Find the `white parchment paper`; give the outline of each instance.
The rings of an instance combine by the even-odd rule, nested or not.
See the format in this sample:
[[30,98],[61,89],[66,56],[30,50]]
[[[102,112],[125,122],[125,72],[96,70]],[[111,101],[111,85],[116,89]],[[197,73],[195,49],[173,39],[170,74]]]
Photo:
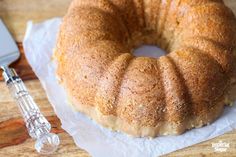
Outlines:
[[[232,107],[226,107],[223,115],[212,124],[205,127],[188,131],[182,135],[176,136],[171,136],[159,137],[152,140],[145,138],[133,138],[121,133],[114,132],[102,127],[82,114],[72,110],[67,103],[66,94],[62,87],[57,83],[55,75],[55,66],[51,59],[56,39],[57,34],[61,20],[60,18],[55,18],[39,24],[28,23],[26,33],[23,44],[26,57],[34,72],[36,73],[46,92],[49,100],[62,123],[62,128],[66,130],[73,138],[77,146],[78,146],[88,151],[93,157],[155,157],[204,141],[228,132],[236,128],[236,104]],[[136,55],[143,55],[143,52],[155,52],[147,54],[150,56],[157,57],[163,53],[156,53],[156,48],[152,47],[141,47],[136,53]]]

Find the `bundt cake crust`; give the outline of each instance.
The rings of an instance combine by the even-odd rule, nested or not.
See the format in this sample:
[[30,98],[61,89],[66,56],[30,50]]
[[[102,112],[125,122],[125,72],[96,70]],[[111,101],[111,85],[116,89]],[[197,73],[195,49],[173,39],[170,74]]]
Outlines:
[[221,99],[223,99],[223,98],[218,99],[222,101],[217,100],[217,104],[211,108],[210,109],[208,113],[205,113],[200,117],[189,118],[184,121],[178,123],[172,122],[160,121],[155,127],[147,126],[140,126],[139,124],[133,125],[131,125],[122,119],[116,116],[112,115],[105,115],[99,111],[96,107],[82,105],[77,101],[72,98],[71,100],[69,97],[69,103],[72,107],[73,108],[78,111],[85,114],[103,126],[115,131],[121,131],[133,136],[134,137],[150,137],[152,138],[157,136],[166,135],[178,135],[183,133],[187,130],[193,128],[198,128],[203,126],[212,122],[222,113],[225,101]]
[[[223,105],[234,99],[236,72],[236,58],[234,52],[236,40],[236,21],[232,11],[225,6],[221,0],[105,0],[74,0],[62,22],[55,50],[55,57],[57,64],[57,74],[61,84],[65,88],[72,105],[77,110],[84,113],[104,126],[118,131],[122,131],[135,136],[149,136],[154,137],[160,135],[179,134],[188,129],[202,126],[211,122],[217,118],[223,110]],[[166,50],[167,54],[157,59],[148,57],[136,57],[132,54],[133,50],[143,44],[154,44]]]

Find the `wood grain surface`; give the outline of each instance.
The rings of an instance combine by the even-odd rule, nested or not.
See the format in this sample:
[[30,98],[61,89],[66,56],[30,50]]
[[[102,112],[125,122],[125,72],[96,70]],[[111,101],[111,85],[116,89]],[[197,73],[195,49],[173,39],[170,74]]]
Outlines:
[[[40,22],[47,19],[64,15],[71,0],[0,0],[0,17],[4,21],[17,42],[22,55],[19,61],[18,61],[12,65],[17,71],[20,76],[24,79],[29,91],[39,106],[44,115],[45,115],[52,125],[52,131],[60,136],[61,142],[60,146],[57,152],[50,156],[55,157],[61,156],[66,157],[86,157],[91,156],[86,152],[75,145],[71,137],[60,127],[61,125],[60,121],[55,114],[39,81],[32,71],[25,58],[21,42],[22,42],[24,35],[27,21],[32,20],[35,22]],[[38,157],[41,156],[34,151],[34,142],[28,135],[19,111],[13,100],[10,96],[8,90],[3,81],[0,81],[0,157],[13,157],[18,156],[23,157]],[[236,130],[220,136],[211,140],[197,144],[187,148],[171,153],[165,156],[172,157],[180,157],[184,156],[199,157],[207,156],[208,157],[214,156],[219,157],[236,157]],[[220,141],[229,143],[229,147],[226,152],[215,152],[212,147],[212,143],[216,143]],[[225,2],[234,12],[236,15],[236,0],[225,0]],[[2,80],[1,76],[0,80]]]

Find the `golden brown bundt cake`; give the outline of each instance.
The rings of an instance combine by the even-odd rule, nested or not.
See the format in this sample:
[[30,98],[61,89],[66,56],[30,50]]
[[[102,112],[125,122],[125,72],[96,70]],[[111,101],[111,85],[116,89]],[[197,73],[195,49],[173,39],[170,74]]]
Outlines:
[[[57,74],[68,95],[71,104],[79,111],[84,113],[99,123],[106,127],[136,136],[149,136],[154,137],[159,135],[178,134],[195,127],[200,127],[213,121],[219,116],[223,109],[224,105],[233,99],[232,94],[236,86],[236,62],[234,53],[236,40],[235,18],[230,9],[226,7],[221,0],[85,0],[74,0],[62,22],[55,51],[55,57],[57,61]],[[143,44],[152,44],[157,45],[166,51],[166,55],[159,58],[143,57],[136,57],[132,54],[134,49]]]

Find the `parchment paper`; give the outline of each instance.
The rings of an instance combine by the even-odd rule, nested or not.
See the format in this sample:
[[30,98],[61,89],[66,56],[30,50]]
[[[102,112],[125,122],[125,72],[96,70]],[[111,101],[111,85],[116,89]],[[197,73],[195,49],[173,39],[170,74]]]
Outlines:
[[[67,101],[65,92],[61,86],[57,83],[55,75],[55,63],[52,62],[51,58],[56,39],[57,34],[61,20],[60,18],[55,18],[39,24],[33,24],[32,22],[28,22],[26,33],[23,44],[26,57],[34,72],[36,73],[46,92],[49,100],[62,123],[62,128],[66,130],[73,138],[77,146],[78,146],[88,151],[93,157],[156,157],[204,141],[228,132],[236,128],[236,104],[232,107],[226,107],[222,116],[209,126],[197,129],[193,129],[179,136],[169,136],[159,137],[151,140],[147,138],[133,138],[124,134],[111,131],[98,125],[83,114],[73,111],[69,106]],[[157,57],[164,54],[162,52],[156,53],[156,48],[147,46],[141,48],[136,51],[136,55],[144,55],[143,52],[155,52],[147,54],[150,56]]]

